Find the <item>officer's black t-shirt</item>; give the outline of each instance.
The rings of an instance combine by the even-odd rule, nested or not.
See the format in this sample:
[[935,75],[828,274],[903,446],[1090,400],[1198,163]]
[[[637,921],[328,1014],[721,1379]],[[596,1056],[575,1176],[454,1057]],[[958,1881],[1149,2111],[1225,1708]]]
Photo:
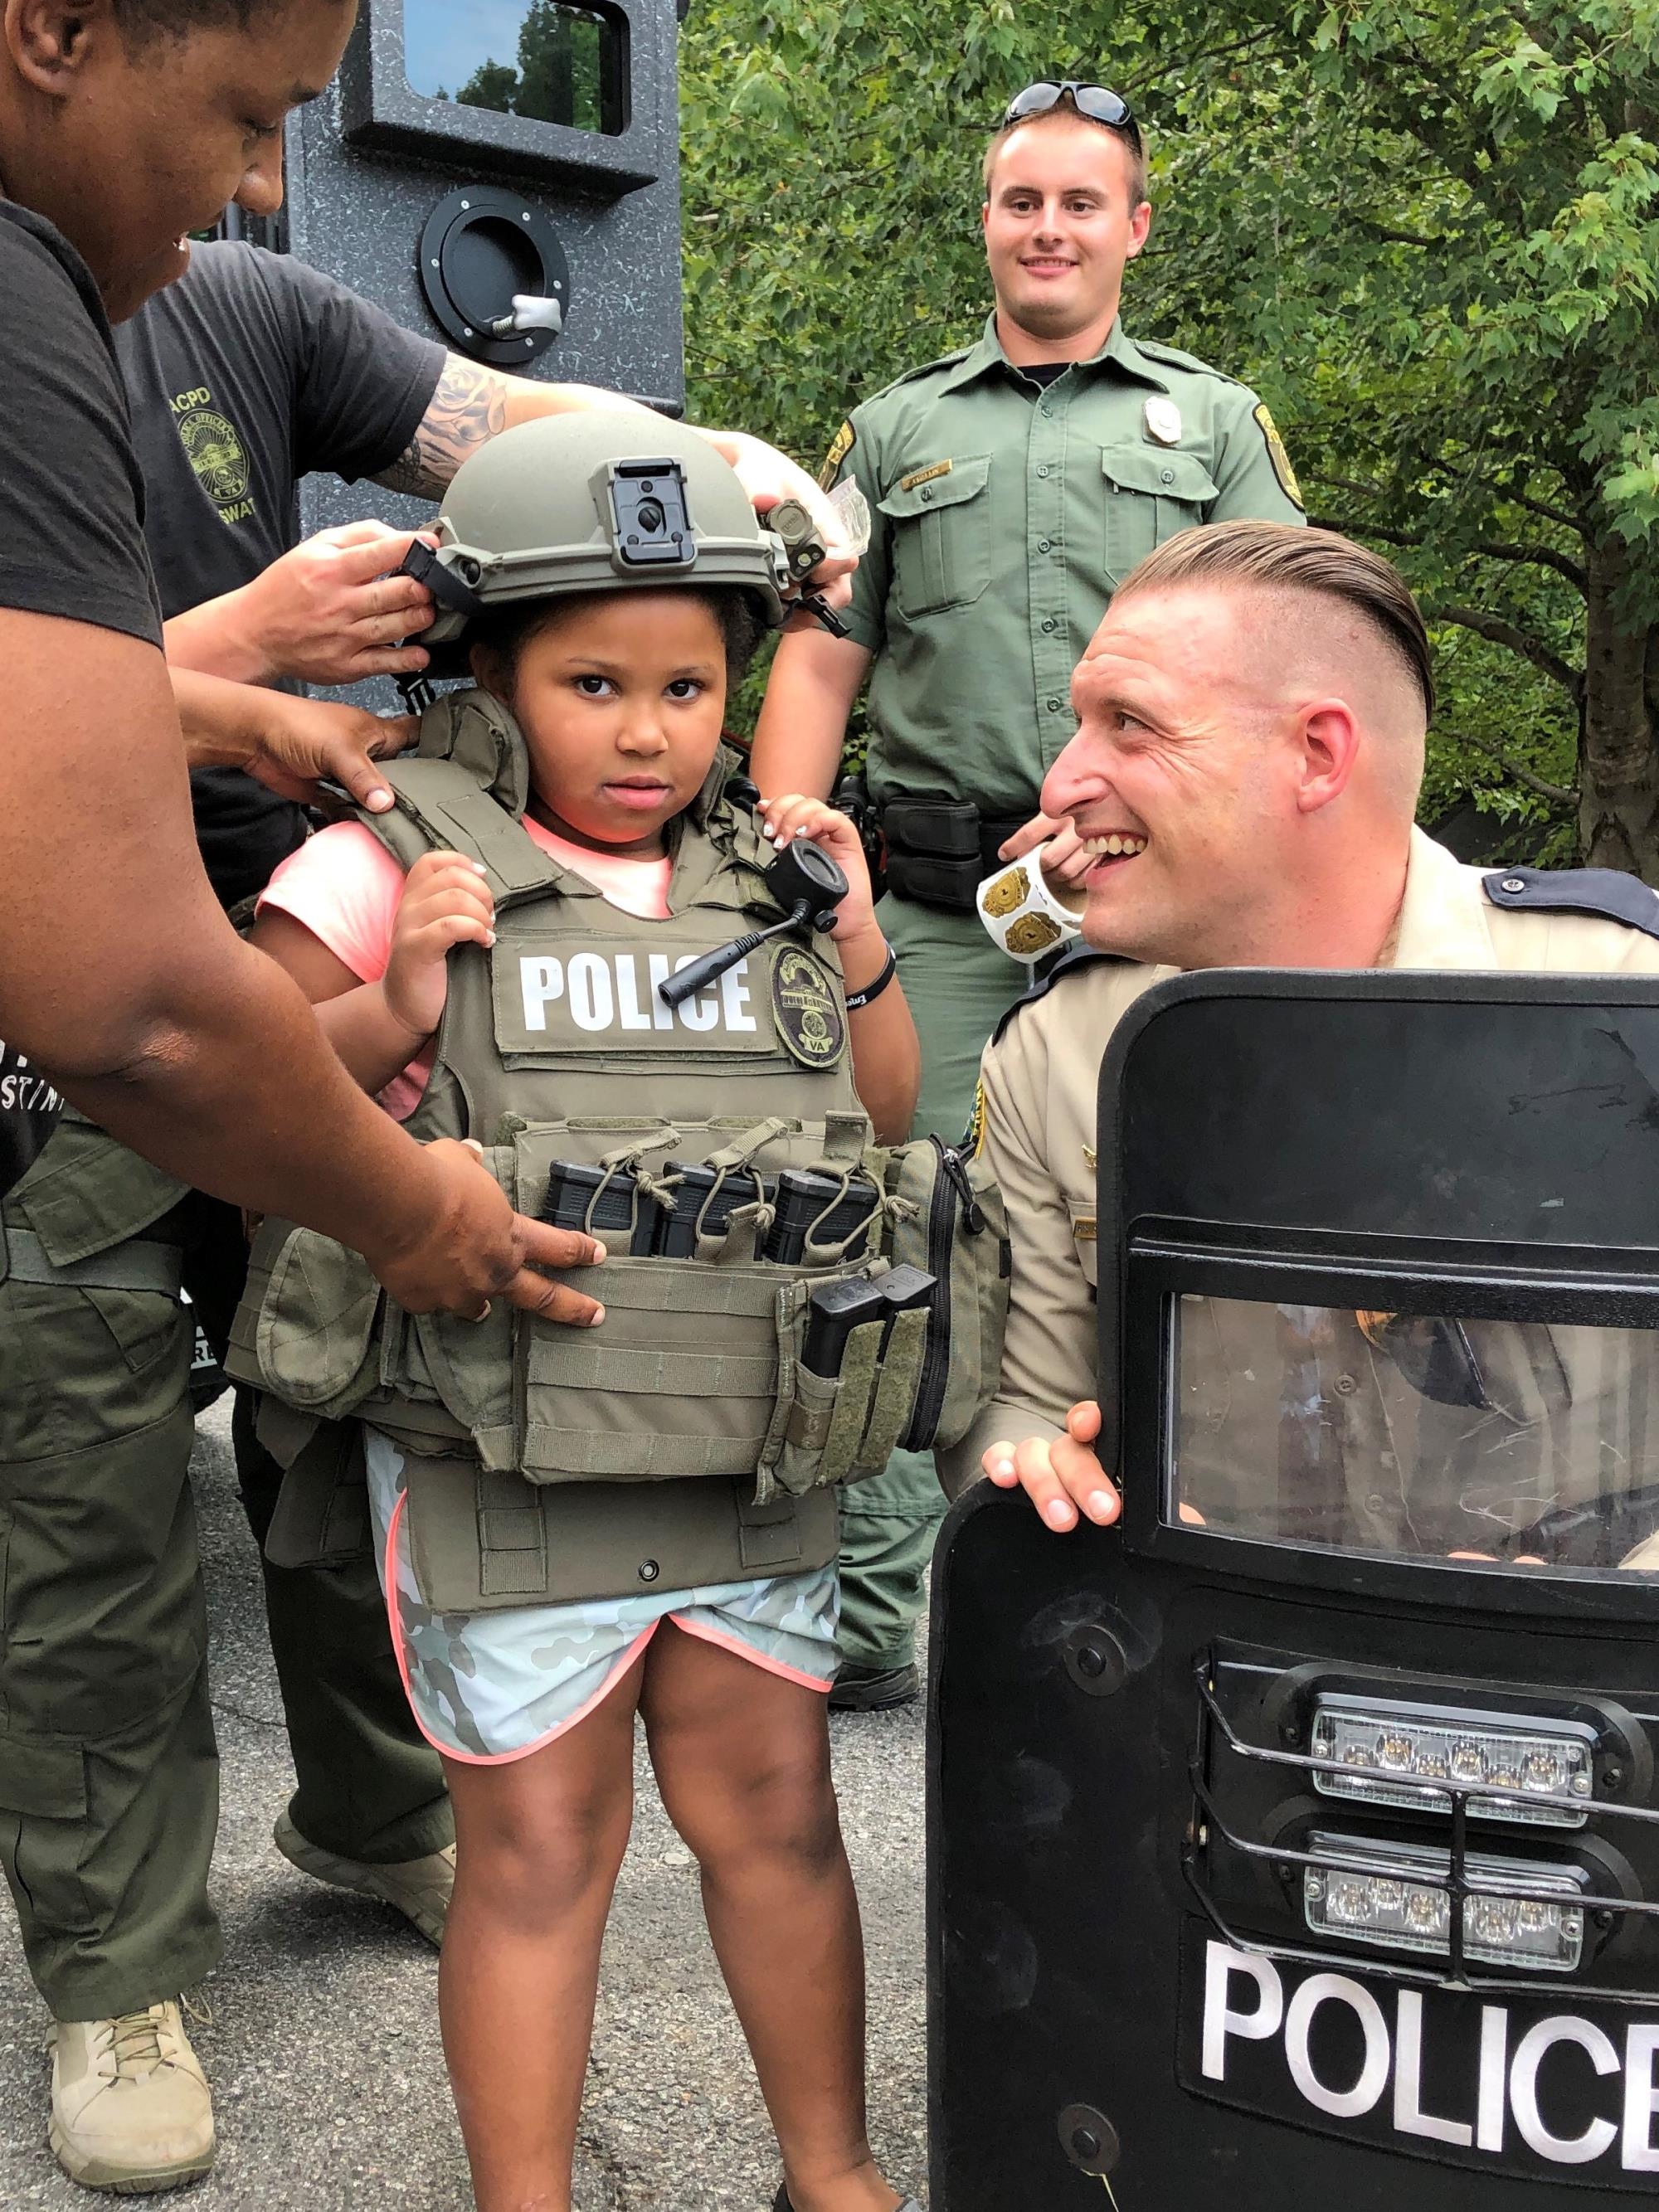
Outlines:
[[[115,332],[149,501],[148,538],[164,612],[169,617],[246,584],[298,541],[295,484],[307,473],[328,471],[349,481],[381,472],[407,448],[428,404],[444,361],[443,348],[404,330],[381,311],[303,263],[237,242],[195,246],[188,271]],[[237,770],[208,769],[191,778],[198,834],[210,878],[228,904],[258,888],[304,835],[301,811]]]
[[[55,227],[14,204],[0,199],[0,389],[6,399],[0,422],[0,607],[105,627],[160,646],[161,619],[143,536],[144,489],[128,434],[127,405],[100,301],[84,263]],[[0,1193],[11,1187],[49,1135],[60,1102],[49,1083],[10,1048],[0,1044]]]

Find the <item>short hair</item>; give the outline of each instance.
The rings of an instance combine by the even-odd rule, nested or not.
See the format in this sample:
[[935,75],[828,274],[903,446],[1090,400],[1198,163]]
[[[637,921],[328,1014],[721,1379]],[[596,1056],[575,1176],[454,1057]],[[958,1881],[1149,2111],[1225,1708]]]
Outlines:
[[1133,594],[1210,582],[1252,586],[1271,592],[1297,592],[1336,600],[1352,610],[1383,641],[1420,690],[1426,719],[1431,720],[1437,699],[1431,648],[1421,613],[1407,583],[1389,561],[1335,531],[1270,521],[1237,520],[1185,529],[1144,559],[1118,585],[1114,603]]
[[178,42],[205,29],[228,27],[246,31],[253,19],[259,0],[112,0],[113,16],[131,50],[140,48],[163,36]]
[[982,188],[988,193],[991,173],[1000,148],[1015,132],[1042,127],[1058,119],[1083,123],[1109,136],[1123,146],[1128,159],[1128,179],[1131,209],[1139,204],[1147,196],[1146,160],[1139,128],[1133,121],[1112,125],[1081,112],[1070,93],[1066,92],[1052,108],[999,125],[988,144],[982,164]]

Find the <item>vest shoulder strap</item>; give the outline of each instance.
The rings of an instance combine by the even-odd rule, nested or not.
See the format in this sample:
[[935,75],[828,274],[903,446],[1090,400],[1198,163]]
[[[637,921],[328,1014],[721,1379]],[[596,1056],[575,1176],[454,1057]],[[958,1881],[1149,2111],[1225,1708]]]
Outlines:
[[484,866],[490,893],[498,906],[544,893],[563,884],[566,872],[535,842],[519,822],[457,761],[416,757],[384,763],[386,776],[398,802],[393,814],[378,817],[362,813],[358,817],[406,866],[424,850],[455,849]]

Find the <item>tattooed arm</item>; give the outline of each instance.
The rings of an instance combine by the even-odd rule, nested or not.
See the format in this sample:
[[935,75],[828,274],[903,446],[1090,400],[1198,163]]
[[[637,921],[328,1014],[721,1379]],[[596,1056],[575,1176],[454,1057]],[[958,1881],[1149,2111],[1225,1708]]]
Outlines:
[[465,361],[449,353],[432,398],[408,447],[376,480],[387,489],[434,500],[440,499],[463,460],[503,429],[543,416],[595,408],[647,414],[649,410],[617,393],[586,385],[536,382]]

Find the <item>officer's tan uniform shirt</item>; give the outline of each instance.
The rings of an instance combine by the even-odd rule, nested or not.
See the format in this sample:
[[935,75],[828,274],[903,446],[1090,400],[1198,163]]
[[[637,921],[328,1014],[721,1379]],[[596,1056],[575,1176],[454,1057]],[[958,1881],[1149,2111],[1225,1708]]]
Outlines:
[[[1068,1407],[1097,1394],[1096,1312],[1089,1291],[1097,1279],[1095,1145],[1097,1088],[1102,1054],[1119,1019],[1134,1000],[1175,969],[1101,963],[1083,969],[1013,1017],[983,1055],[984,1152],[1006,1199],[1012,1248],[1012,1299],[999,1391],[968,1438],[940,1462],[947,1488],[955,1496],[981,1473],[981,1455],[991,1443],[1059,1435]],[[1615,921],[1577,915],[1497,908],[1484,896],[1481,871],[1466,866],[1419,831],[1413,830],[1407,883],[1390,965],[1407,969],[1659,974],[1659,940]]]
[[830,449],[829,475],[855,477],[872,511],[873,538],[856,572],[847,621],[852,637],[877,657],[869,690],[871,788],[878,799],[930,796],[974,800],[992,817],[1029,814],[1047,770],[1073,732],[1070,678],[1120,579],[1160,542],[1193,525],[1245,518],[1304,521],[1291,467],[1265,408],[1249,388],[1177,349],[1132,341],[1116,324],[1102,350],[1041,389],[1006,356],[993,314],[978,344],[910,373],[857,408]]

